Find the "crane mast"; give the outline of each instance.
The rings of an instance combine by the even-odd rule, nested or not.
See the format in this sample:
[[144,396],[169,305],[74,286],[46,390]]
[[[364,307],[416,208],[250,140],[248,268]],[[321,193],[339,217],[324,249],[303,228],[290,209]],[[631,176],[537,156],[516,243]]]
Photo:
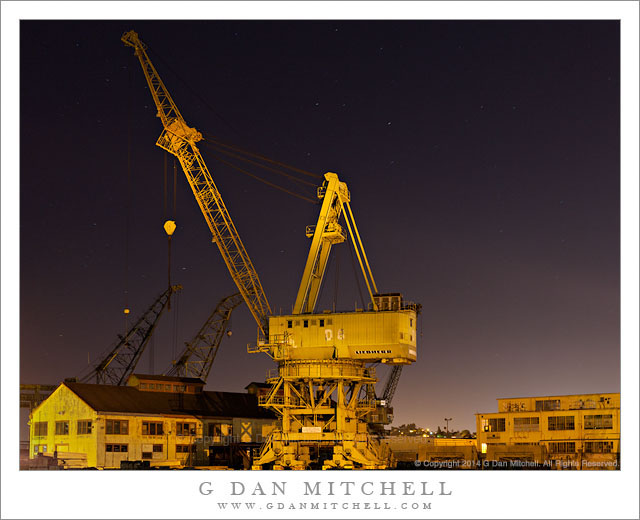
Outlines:
[[135,31],[128,31],[121,38],[125,45],[133,47],[141,65],[164,129],[155,144],[178,159],[212,235],[212,241],[216,243],[231,275],[258,325],[260,331],[264,337],[268,338],[268,316],[272,313],[260,280],[226,207],[196,144],[202,140],[202,135],[194,128],[188,126],[169,93],[148,56],[145,45]]

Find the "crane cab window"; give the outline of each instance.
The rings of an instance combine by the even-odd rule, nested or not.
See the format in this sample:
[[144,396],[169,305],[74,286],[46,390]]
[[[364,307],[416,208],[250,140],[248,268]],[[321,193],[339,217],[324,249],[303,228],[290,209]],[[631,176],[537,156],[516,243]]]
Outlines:
[[304,328],[308,328],[309,324],[309,320],[303,320],[303,326]]
[[293,326],[293,322],[292,320],[288,320],[287,323],[287,328],[292,328]]
[[324,319],[320,319],[319,321],[319,325],[320,327],[324,327],[325,323],[325,320]]

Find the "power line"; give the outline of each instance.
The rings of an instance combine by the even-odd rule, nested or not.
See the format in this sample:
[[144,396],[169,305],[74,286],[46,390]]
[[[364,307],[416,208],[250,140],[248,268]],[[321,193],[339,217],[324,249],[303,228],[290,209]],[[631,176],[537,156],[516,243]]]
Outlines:
[[243,149],[235,145],[228,144],[218,140],[215,136],[205,133],[206,139],[208,141],[246,155],[274,164],[316,179],[322,179],[323,176],[309,171],[297,168],[287,164]]
[[318,202],[313,199],[297,193],[291,191],[278,185],[266,180],[239,167],[219,157],[212,154],[215,159],[224,164],[239,171],[240,172],[274,188],[306,201],[315,204]]

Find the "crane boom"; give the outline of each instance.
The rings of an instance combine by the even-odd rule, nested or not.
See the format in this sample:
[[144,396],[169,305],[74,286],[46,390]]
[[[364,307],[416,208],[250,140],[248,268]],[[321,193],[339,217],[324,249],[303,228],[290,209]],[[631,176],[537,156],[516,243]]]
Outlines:
[[95,377],[96,383],[101,384],[123,385],[135,369],[151,337],[160,318],[168,304],[171,294],[183,289],[180,285],[169,286],[166,291],[159,295],[145,312],[129,329],[124,336],[119,336],[119,340],[106,356],[93,366],[90,372],[83,377],[79,378],[81,382],[86,382]]
[[199,378],[206,382],[216,355],[226,331],[233,310],[244,301],[239,292],[222,299],[195,336],[192,341],[186,344],[184,350],[163,375],[189,377]]
[[155,144],[175,156],[179,161],[216,244],[234,281],[248,306],[263,335],[268,339],[268,317],[272,312],[257,273],[243,244],[228,211],[196,144],[203,136],[194,128],[188,126],[177,107],[148,56],[145,45],[134,31],[128,31],[121,38],[125,45],[133,47],[141,65],[164,129]]

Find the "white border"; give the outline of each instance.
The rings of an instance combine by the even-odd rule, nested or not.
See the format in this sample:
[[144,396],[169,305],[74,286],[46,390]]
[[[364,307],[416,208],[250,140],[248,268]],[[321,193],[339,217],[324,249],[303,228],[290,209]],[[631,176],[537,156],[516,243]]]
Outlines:
[[[291,488],[302,480],[445,480],[454,493],[451,497],[434,497],[431,512],[405,515],[386,511],[321,511],[319,515],[297,511],[261,510],[258,516],[266,518],[297,517],[320,517],[387,518],[391,517],[492,518],[530,517],[637,518],[638,460],[638,31],[638,2],[2,2],[2,207],[2,324],[2,356],[2,518],[179,518],[249,517],[249,512],[223,513],[211,506],[215,498],[199,496],[196,486],[204,480],[212,481],[216,490],[225,491],[227,481],[288,481]],[[18,321],[19,270],[18,253],[18,177],[19,71],[19,19],[257,19],[400,19],[404,18],[447,19],[621,19],[622,69],[622,314],[623,470],[618,472],[530,472],[522,474],[444,472],[362,472],[296,473],[178,472],[165,473],[107,472],[18,472],[18,429],[14,423],[18,413],[18,332],[14,326]]]

